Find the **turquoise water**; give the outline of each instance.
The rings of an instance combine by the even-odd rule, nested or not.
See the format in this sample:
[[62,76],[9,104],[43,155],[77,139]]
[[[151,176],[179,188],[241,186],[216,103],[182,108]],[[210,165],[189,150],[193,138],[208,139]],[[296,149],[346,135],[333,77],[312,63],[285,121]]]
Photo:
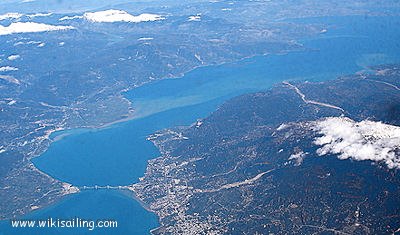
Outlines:
[[[381,18],[346,17],[342,18],[315,18],[297,21],[324,23],[331,25],[326,34],[322,34],[317,38],[304,38],[303,42],[307,50],[283,55],[260,56],[235,63],[201,68],[195,70],[178,79],[165,80],[146,85],[124,95],[134,102],[137,118],[128,122],[116,124],[109,128],[97,130],[71,131],[61,139],[53,143],[45,153],[34,160],[34,164],[41,170],[60,180],[79,186],[88,185],[127,185],[138,181],[145,171],[147,160],[158,156],[160,152],[145,138],[159,129],[182,125],[188,125],[208,115],[227,99],[241,94],[268,89],[274,84],[286,80],[326,80],[353,73],[366,69],[366,65],[400,62],[400,54],[398,18]],[[157,226],[157,218],[145,210],[135,201],[116,190],[85,192],[71,196],[53,206],[32,213],[26,218],[35,218],[73,216],[92,218],[103,216],[121,221],[118,231],[107,230],[108,234],[141,234]],[[105,234],[105,231],[74,231],[75,234]],[[9,234],[14,232],[6,222],[0,228]],[[58,231],[50,230],[43,234],[72,233],[66,229]]]

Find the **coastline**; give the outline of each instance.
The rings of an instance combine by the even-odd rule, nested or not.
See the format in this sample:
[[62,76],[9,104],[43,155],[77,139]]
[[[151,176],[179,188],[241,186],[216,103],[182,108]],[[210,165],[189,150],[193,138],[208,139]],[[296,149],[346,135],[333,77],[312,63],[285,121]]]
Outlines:
[[[216,64],[207,64],[196,66],[189,70],[179,74],[176,76],[167,77],[155,80],[147,81],[135,86],[121,90],[117,94],[119,95],[130,104],[130,110],[124,115],[127,116],[116,120],[97,125],[84,125],[79,127],[69,128],[57,128],[53,130],[50,130],[42,137],[51,141],[51,143],[58,141],[65,137],[75,133],[66,133],[51,139],[50,136],[52,134],[59,131],[68,131],[81,130],[94,131],[106,129],[111,127],[114,125],[131,121],[132,120],[143,118],[151,115],[156,113],[141,115],[137,114],[134,104],[135,102],[125,97],[122,93],[130,92],[138,88],[152,83],[157,82],[168,80],[180,79],[189,73],[199,68],[214,67],[238,63],[248,59],[252,59],[258,57],[262,57],[274,55],[279,56],[284,56],[290,53],[299,52],[305,51],[306,48],[300,48],[302,49],[289,51],[287,50],[271,54],[271,53],[256,54],[254,55],[244,57],[237,60],[223,62]],[[36,155],[32,157],[37,157]]]
[[[74,134],[76,130],[81,130],[82,132],[91,131],[99,131],[110,128],[121,123],[125,123],[133,120],[146,117],[147,115],[141,116],[135,113],[134,101],[129,100],[129,99],[122,95],[124,92],[128,92],[134,90],[134,89],[154,82],[172,79],[180,79],[188,73],[199,68],[208,67],[222,66],[227,64],[231,64],[238,63],[244,60],[251,59],[257,57],[270,56],[271,54],[266,53],[264,54],[259,54],[246,57],[233,61],[225,62],[213,65],[213,64],[202,65],[196,66],[186,72],[179,75],[175,77],[160,79],[155,81],[149,81],[137,86],[119,91],[118,94],[122,96],[122,98],[127,100],[131,105],[126,117],[106,123],[100,125],[84,126],[79,127],[70,129],[61,127],[46,131],[43,136],[39,137],[41,141],[48,141],[48,145],[39,152],[35,153],[31,156],[27,156],[27,159],[32,166],[34,171],[36,171],[50,179],[52,179],[56,182],[62,186],[56,188],[56,189],[62,191],[66,189],[63,186],[64,184],[70,185],[69,183],[60,180],[42,171],[38,168],[35,165],[32,161],[33,158],[39,157],[45,152],[46,152],[50,145],[53,143],[61,140],[67,136]],[[72,193],[65,193],[59,197],[61,198],[55,200],[51,203],[47,205],[37,205],[40,207],[36,209],[31,209],[26,212],[20,216],[24,216],[36,211],[47,208],[52,205],[53,205],[61,200],[66,196]],[[133,191],[131,194],[131,198],[136,201],[144,208],[148,211],[154,213],[144,202],[137,198]],[[52,139],[50,135],[60,131],[67,131],[67,133],[60,134]],[[293,51],[285,51],[280,53],[276,53],[277,56],[285,55]],[[78,195],[80,192],[79,190],[73,193]],[[157,145],[156,147],[161,155],[161,153]],[[298,51],[297,49],[292,52]],[[9,217],[4,220],[10,219]],[[74,187],[73,185],[70,186]]]
[[[179,74],[180,76],[155,80],[153,81],[148,81],[138,86],[136,86],[122,90],[118,93],[123,96],[122,97],[130,102],[130,107],[134,109],[128,110],[127,114],[125,117],[99,125],[97,125],[82,127],[80,127],[89,131],[94,131],[101,130],[109,128],[113,128],[113,126],[121,123],[125,123],[142,117],[135,112],[134,107],[134,101],[131,101],[122,95],[124,92],[128,92],[133,90],[136,88],[155,82],[172,79],[180,79],[186,74],[198,68],[206,67],[211,66],[218,66],[226,64],[238,63],[238,62],[260,56],[269,56],[269,54],[264,54],[262,55],[255,55],[247,57],[237,60],[214,65],[202,65],[196,66],[185,73]],[[58,136],[52,140],[50,137],[51,133],[59,131],[66,130],[68,129],[58,129],[50,131],[48,135],[46,135],[50,142],[49,143],[45,150],[40,153],[34,157],[40,156],[52,143],[60,140],[69,135],[74,134],[74,129],[69,129],[71,133],[62,134]],[[283,52],[279,53],[275,53],[272,55],[287,55],[285,54],[296,52],[296,51]],[[43,172],[40,172],[46,175],[51,178],[57,180],[49,175]],[[136,195],[134,195],[134,200],[138,201]],[[157,145],[156,146],[161,154],[161,152]],[[40,171],[39,169],[36,170]],[[64,182],[59,181],[62,183]],[[306,48],[301,48],[304,49]]]
[[128,189],[122,190],[121,189],[121,193],[126,195],[137,202],[138,202],[141,207],[150,213],[154,214],[157,218],[158,225],[154,228],[149,231],[151,235],[152,233],[153,235],[153,231],[155,231],[161,228],[162,228],[160,218],[156,212],[149,207],[149,205],[148,205],[138,197],[137,198],[136,193],[132,186],[134,185],[135,184],[128,186]]
[[147,211],[155,214],[156,215],[157,215],[155,211],[154,211],[143,201],[138,197],[137,198],[135,190],[130,186],[134,185],[135,184],[131,184],[133,185],[128,186],[128,189],[119,190],[121,191],[121,193],[125,194],[134,200],[138,202],[141,206],[142,207]]

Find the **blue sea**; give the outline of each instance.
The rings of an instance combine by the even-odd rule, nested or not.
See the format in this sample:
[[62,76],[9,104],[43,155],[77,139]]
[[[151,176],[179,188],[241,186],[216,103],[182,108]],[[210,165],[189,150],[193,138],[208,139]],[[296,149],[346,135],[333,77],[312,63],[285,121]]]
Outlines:
[[[46,152],[34,160],[34,164],[41,170],[62,181],[78,186],[109,185],[117,186],[135,183],[144,173],[148,160],[160,156],[159,151],[145,138],[158,130],[170,127],[188,125],[207,116],[215,110],[225,101],[232,97],[251,92],[267,90],[275,84],[285,80],[323,81],[367,70],[370,65],[400,62],[400,40],[399,19],[394,17],[372,17],[355,16],[351,17],[335,17],[300,19],[291,19],[298,23],[323,23],[329,25],[327,33],[322,34],[316,38],[304,38],[302,42],[307,50],[278,55],[260,56],[228,64],[198,68],[188,73],[182,78],[164,80],[145,85],[124,95],[134,103],[137,117],[127,122],[115,124],[104,129],[84,130],[72,130],[51,145]],[[91,231],[84,229],[70,229],[24,230],[11,228],[9,221],[1,222],[0,227],[0,234],[15,234],[23,232],[29,234],[147,234],[153,228],[158,226],[157,216],[146,210],[126,192],[115,190],[84,191],[70,196],[49,207],[35,211],[23,218],[35,219],[80,217],[94,219],[108,218],[119,221],[117,229],[95,229]]]

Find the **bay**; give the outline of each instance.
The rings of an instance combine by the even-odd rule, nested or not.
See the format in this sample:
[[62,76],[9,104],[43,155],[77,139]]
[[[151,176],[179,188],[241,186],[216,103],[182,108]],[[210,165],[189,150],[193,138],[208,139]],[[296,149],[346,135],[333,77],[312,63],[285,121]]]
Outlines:
[[[52,144],[45,153],[33,161],[36,167],[57,179],[78,186],[109,185],[115,186],[131,184],[137,182],[139,177],[143,176],[148,160],[159,156],[159,151],[145,138],[160,129],[191,124],[200,118],[206,117],[228,99],[242,94],[269,89],[275,84],[285,80],[298,80],[321,81],[368,70],[367,66],[380,64],[400,62],[400,46],[398,42],[400,32],[395,26],[400,22],[394,17],[372,17],[355,16],[345,17],[293,19],[293,21],[308,23],[323,23],[329,25],[327,33],[322,34],[316,38],[304,38],[302,42],[307,50],[279,55],[259,56],[234,63],[198,68],[186,74],[182,78],[164,80],[145,85],[126,93],[125,96],[133,102],[136,112],[136,118],[123,123],[118,123],[103,129],[69,131],[67,135]],[[93,219],[103,216],[120,221],[121,226],[116,230],[74,230],[72,234],[138,234],[143,234],[157,226],[157,217],[143,208],[139,203],[119,191],[111,190],[99,190],[97,191],[84,191],[76,195],[72,195],[50,207],[38,210],[26,216],[25,218],[34,218],[78,216]],[[15,235],[19,231],[11,228],[8,221],[0,223],[0,230]],[[66,229],[54,230],[40,230],[42,234],[71,234],[71,230]]]

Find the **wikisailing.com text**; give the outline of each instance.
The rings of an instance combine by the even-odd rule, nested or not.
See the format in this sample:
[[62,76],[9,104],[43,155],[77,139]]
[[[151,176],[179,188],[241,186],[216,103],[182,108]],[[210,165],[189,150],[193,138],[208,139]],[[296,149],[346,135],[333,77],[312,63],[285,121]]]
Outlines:
[[11,226],[14,228],[86,228],[91,231],[97,228],[118,228],[118,221],[111,219],[102,219],[94,220],[82,219],[77,217],[69,219],[52,218],[50,217],[46,219],[41,219],[31,220],[27,219],[11,220]]

